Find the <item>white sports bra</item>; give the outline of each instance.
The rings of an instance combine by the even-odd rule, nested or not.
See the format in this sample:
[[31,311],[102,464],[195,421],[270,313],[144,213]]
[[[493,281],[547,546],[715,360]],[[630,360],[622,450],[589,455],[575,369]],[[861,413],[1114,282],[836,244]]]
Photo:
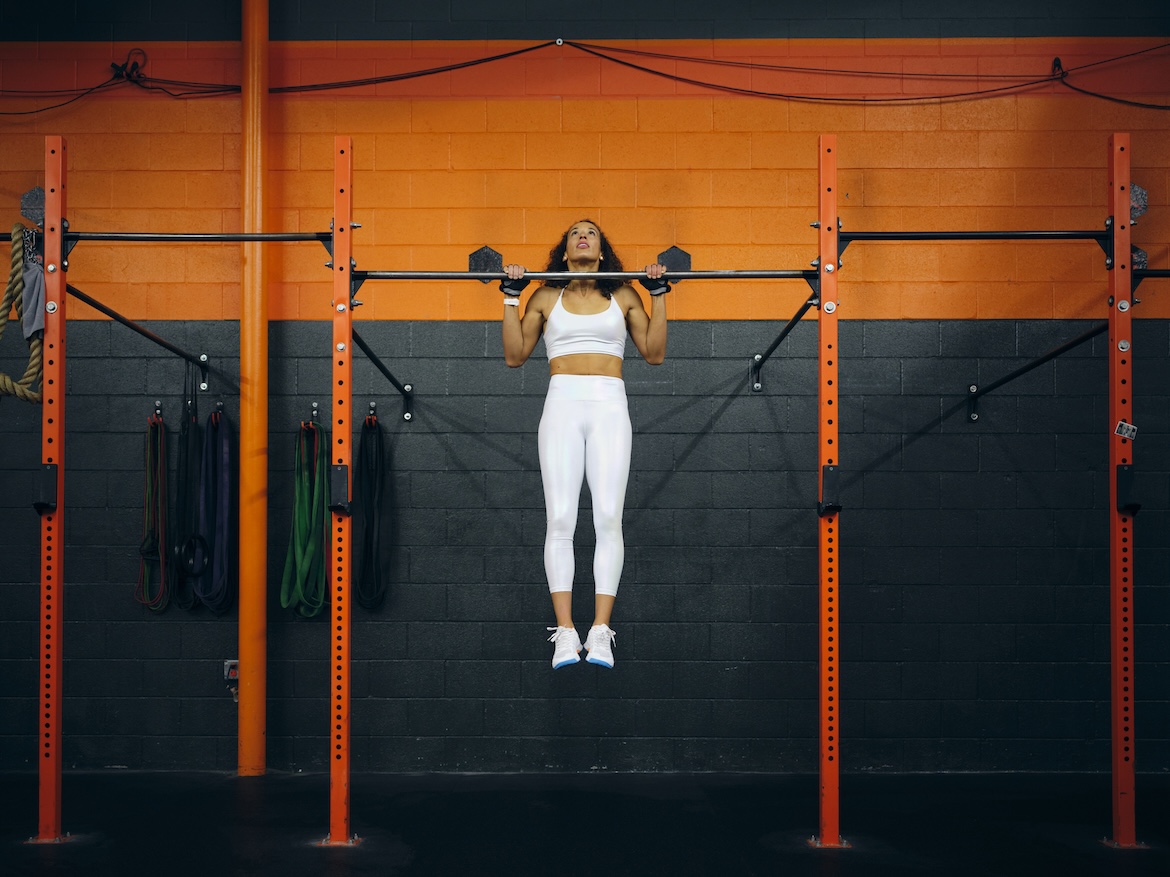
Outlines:
[[548,359],[571,354],[586,353],[599,353],[624,358],[627,329],[621,308],[611,296],[609,307],[601,313],[586,315],[573,314],[563,307],[563,290],[545,323],[543,336]]

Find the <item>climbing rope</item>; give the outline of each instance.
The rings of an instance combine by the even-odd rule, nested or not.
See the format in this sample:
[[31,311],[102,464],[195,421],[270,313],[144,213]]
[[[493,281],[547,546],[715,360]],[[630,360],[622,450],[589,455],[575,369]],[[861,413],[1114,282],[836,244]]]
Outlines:
[[[18,320],[23,321],[24,315],[25,233],[30,231],[18,223],[13,226],[11,237],[11,265],[9,277],[0,306],[0,339],[8,323],[11,310],[15,307]],[[29,350],[29,363],[23,376],[15,381],[7,374],[0,372],[0,394],[11,395],[31,403],[40,403],[41,393],[30,388],[40,383],[42,371],[42,340],[39,331],[28,338]]]
[[156,411],[148,420],[145,450],[145,479],[143,525],[143,537],[140,547],[140,569],[135,598],[150,610],[163,611],[169,603],[170,597],[168,560],[169,550],[167,523],[167,491],[166,430],[161,414]]
[[326,528],[328,523],[327,508],[328,433],[316,421],[301,422],[296,444],[293,515],[290,539],[282,578],[280,599],[283,608],[291,608],[303,617],[315,617],[324,607],[326,595]]
[[376,415],[370,414],[364,420],[359,438],[357,465],[354,474],[354,502],[358,535],[356,541],[359,547],[355,592],[356,601],[365,609],[373,610],[378,608],[385,596],[385,585],[381,563],[380,535],[384,487],[384,469],[383,436]]

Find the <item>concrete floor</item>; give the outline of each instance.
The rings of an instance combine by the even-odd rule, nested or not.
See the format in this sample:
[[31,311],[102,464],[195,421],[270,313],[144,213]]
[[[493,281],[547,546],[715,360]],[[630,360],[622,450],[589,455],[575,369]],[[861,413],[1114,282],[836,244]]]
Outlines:
[[279,774],[243,779],[220,773],[66,773],[62,798],[64,843],[28,844],[37,831],[37,777],[33,774],[0,774],[0,875],[101,875],[337,877],[348,875],[548,875],[614,877],[622,875],[785,875],[1061,875],[1170,875],[1170,775],[1142,775],[1137,790],[1138,838],[1147,848],[1120,850],[1102,842],[1113,833],[1109,775],[981,775],[843,776],[841,783],[841,834],[849,849],[818,849],[808,845],[818,826],[817,779],[798,776],[639,774],[547,775],[354,775],[351,786],[351,820],[358,844],[322,847],[329,830],[328,776]]

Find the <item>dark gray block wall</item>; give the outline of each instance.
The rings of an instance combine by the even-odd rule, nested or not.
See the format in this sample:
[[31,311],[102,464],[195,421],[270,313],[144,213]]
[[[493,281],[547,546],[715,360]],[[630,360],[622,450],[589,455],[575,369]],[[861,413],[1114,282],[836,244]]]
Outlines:
[[[748,361],[778,334],[777,323],[675,321],[664,366],[627,359],[626,378],[636,436],[625,523],[627,558],[615,619],[618,666],[612,673],[584,664],[552,673],[545,629],[551,618],[540,554],[545,524],[534,434],[548,377],[542,359],[512,371],[501,360],[498,323],[361,323],[360,332],[396,376],[416,387],[414,420],[405,423],[395,389],[359,354],[355,367],[355,414],[377,402],[391,460],[383,547],[390,592],[380,611],[354,610],[354,769],[394,771],[815,771],[816,751],[815,321],[801,324],[764,367],[762,394],[747,388]],[[845,771],[1109,770],[1106,363],[1101,336],[984,398],[977,424],[966,419],[966,386],[992,380],[1086,329],[1086,322],[898,322],[841,324],[841,749]],[[74,322],[68,327],[64,754],[67,768],[234,769],[235,707],[222,682],[222,660],[236,657],[236,616],[173,608],[157,615],[136,604],[145,422],[158,399],[174,436],[182,390],[183,362],[109,322]],[[293,437],[314,401],[329,406],[329,327],[321,323],[278,323],[271,328],[268,752],[272,769],[323,769],[326,761],[328,645],[324,620],[296,619],[279,607],[278,590],[291,524]],[[1136,721],[1138,770],[1170,770],[1170,326],[1138,319],[1135,335],[1135,450],[1143,508],[1136,520]],[[33,470],[39,462],[39,408],[0,397],[0,516],[0,769],[29,769],[35,761],[39,529],[31,503]],[[212,359],[212,388],[200,398],[202,417],[222,398],[234,419],[238,411],[238,327],[233,323],[150,323],[162,337]],[[591,620],[591,525],[585,493],[578,532],[577,623]],[[22,373],[21,344],[15,331],[2,340],[0,371]]]

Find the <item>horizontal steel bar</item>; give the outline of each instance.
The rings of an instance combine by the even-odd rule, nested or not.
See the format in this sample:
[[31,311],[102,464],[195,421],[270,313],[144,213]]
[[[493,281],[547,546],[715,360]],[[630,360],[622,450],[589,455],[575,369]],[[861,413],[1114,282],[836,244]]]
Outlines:
[[332,232],[275,233],[162,233],[140,232],[66,232],[63,236],[66,240],[78,241],[161,242],[275,242],[328,241],[332,239]]
[[913,231],[891,232],[880,231],[866,232],[839,232],[839,239],[844,242],[857,241],[905,241],[928,240],[1085,240],[1101,241],[1109,238],[1109,231],[1104,229],[1099,231],[939,231],[923,232]]
[[[665,271],[661,277],[667,281],[734,279],[808,279],[817,277],[816,270],[751,270],[732,269],[726,270],[691,271]],[[460,280],[499,281],[507,279],[507,275],[501,272],[459,271],[391,271],[353,271],[354,277],[363,280],[439,280],[456,281]],[[533,271],[525,274],[523,279],[536,280],[569,280],[580,279],[586,273],[589,279],[602,280],[636,280],[648,278],[644,272],[561,272]]]

